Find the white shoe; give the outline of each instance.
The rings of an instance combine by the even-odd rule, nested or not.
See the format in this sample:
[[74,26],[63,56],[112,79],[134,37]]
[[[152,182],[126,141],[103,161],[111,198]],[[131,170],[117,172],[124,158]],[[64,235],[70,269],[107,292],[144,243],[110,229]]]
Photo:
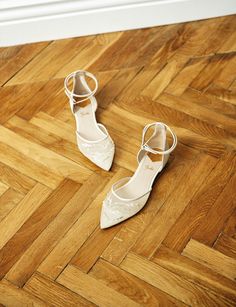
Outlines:
[[[115,150],[114,142],[112,140],[106,128],[101,124],[97,123],[95,114],[97,107],[97,102],[94,95],[98,87],[98,83],[94,75],[86,71],[78,70],[68,75],[65,80],[64,84],[65,88],[65,92],[69,99],[71,110],[75,117],[77,130],[76,129],[77,139],[77,143],[80,150],[86,157],[98,166],[107,171],[111,168]],[[87,79],[90,81],[92,80],[95,84],[94,90],[91,90],[88,84]],[[72,80],[72,90],[69,89],[69,84]]]
[[[102,229],[110,227],[119,223],[129,218],[139,212],[144,206],[150,195],[153,183],[156,177],[163,169],[168,160],[170,154],[175,148],[177,144],[177,138],[175,134],[166,124],[160,122],[155,122],[144,127],[141,148],[137,157],[139,165],[137,169],[132,177],[123,178],[113,185],[105,200],[104,199],[101,215],[100,226]],[[169,149],[166,136],[168,130],[173,138],[173,144]],[[145,135],[150,128],[154,128],[154,131],[151,137],[145,142]]]

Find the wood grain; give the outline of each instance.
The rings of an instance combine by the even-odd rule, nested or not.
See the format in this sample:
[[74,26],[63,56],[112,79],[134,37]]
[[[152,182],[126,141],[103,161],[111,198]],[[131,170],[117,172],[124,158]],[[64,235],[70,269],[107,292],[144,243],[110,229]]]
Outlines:
[[[0,95],[1,99],[0,118],[0,306],[169,306],[236,306],[236,201],[236,33],[236,15],[204,20],[129,31],[109,33],[5,48],[0,49]],[[99,224],[102,202],[113,184],[121,178],[132,175],[138,166],[136,156],[140,148],[142,131],[145,125],[156,121],[163,121],[177,133],[178,144],[162,173],[154,183],[150,197],[144,208],[135,216],[109,229],[101,230]],[[106,126],[116,145],[115,159],[110,172],[102,170],[92,163],[78,150],[75,132],[75,123],[63,86],[65,75],[79,69],[86,69],[97,76],[99,86],[96,96],[98,101],[97,120]]]
[[236,260],[232,258],[227,256],[220,252],[210,248],[203,244],[198,242],[193,239],[191,239],[183,251],[183,255],[195,260],[197,262],[201,263],[214,270],[220,274],[229,278],[230,279],[235,280],[236,270]]
[[[184,277],[180,277],[175,274],[148,260],[134,254],[128,254],[122,263],[121,268],[156,287],[161,290],[170,294],[177,299],[181,300],[182,302],[190,305],[213,304],[219,303],[224,304],[227,302],[227,299],[221,297],[217,294],[209,290],[205,293],[204,289],[197,285],[188,281]],[[227,304],[230,304],[229,300]],[[233,301],[231,304],[233,305]]]

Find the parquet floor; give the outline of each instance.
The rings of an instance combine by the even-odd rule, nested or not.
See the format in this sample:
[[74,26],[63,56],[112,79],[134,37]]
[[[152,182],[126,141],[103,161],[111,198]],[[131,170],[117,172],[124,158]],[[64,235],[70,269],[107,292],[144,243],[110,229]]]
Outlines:
[[[235,278],[236,274],[236,171],[236,15],[208,20],[130,31],[17,46],[0,49],[0,95],[1,99],[0,120],[0,306],[106,306],[110,307],[137,306],[235,306],[236,296]],[[148,203],[142,211],[132,219],[107,230],[99,230],[99,219],[102,202],[112,183],[136,170],[136,154],[139,149],[143,126],[153,121],[164,121],[176,131],[180,143],[171,157],[169,164],[155,185]],[[98,109],[98,120],[105,124],[116,144],[116,156],[111,172],[102,171],[81,155],[76,146],[74,130],[74,123],[63,88],[63,78],[75,69],[86,69],[94,73],[99,80]]]

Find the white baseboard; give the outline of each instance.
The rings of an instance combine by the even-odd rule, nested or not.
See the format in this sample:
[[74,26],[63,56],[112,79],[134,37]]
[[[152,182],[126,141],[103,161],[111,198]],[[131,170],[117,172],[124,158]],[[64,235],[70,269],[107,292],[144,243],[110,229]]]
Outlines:
[[43,41],[110,32],[169,24],[209,18],[214,17],[228,15],[236,13],[236,0],[157,0],[155,1],[147,0],[62,0],[2,0],[0,3],[0,46],[7,46],[33,42]]

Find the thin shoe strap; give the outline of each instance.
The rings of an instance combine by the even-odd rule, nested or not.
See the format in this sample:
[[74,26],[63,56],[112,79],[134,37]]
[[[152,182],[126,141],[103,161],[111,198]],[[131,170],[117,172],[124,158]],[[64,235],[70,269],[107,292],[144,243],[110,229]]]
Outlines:
[[[141,149],[150,152],[154,154],[166,155],[172,152],[175,148],[177,144],[177,137],[176,135],[170,127],[164,123],[160,122],[155,122],[150,124],[149,124],[144,127],[142,137],[142,142]],[[151,127],[155,127],[154,135],[156,132],[156,130],[158,126],[164,126],[170,133],[173,139],[173,143],[172,145],[169,149],[161,151],[152,149],[145,141],[145,137],[147,132]]]
[[135,198],[130,199],[126,199],[121,197],[117,194],[117,190],[120,190],[118,189],[122,187],[132,178],[130,177],[126,177],[124,178],[123,178],[118,181],[114,184],[112,186],[111,190],[113,195],[114,195],[120,200],[124,202],[136,201],[142,198],[146,195],[151,192],[151,189],[146,192],[142,195],[139,196]]
[[[68,98],[72,100],[74,105],[78,104],[82,102],[91,98],[96,92],[98,88],[98,82],[96,78],[92,73],[82,70],[78,70],[69,74],[65,79],[64,84],[65,92],[68,97]],[[82,74],[80,75],[86,76],[92,79],[95,83],[95,88],[87,94],[76,94],[71,91],[68,86],[71,79],[74,79],[77,74]],[[83,98],[78,101],[77,101],[73,98]]]

